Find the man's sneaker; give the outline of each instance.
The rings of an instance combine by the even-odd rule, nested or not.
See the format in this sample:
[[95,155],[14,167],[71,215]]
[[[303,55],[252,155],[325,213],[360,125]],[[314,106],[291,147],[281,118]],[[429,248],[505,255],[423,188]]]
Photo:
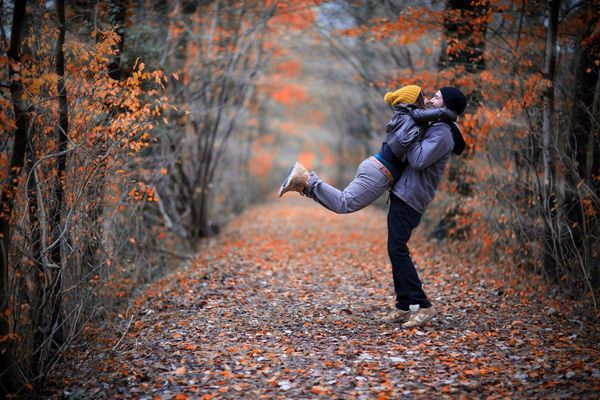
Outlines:
[[411,313],[408,321],[401,325],[405,328],[410,328],[424,325],[428,321],[434,317],[437,313],[436,308],[432,306],[428,308],[420,308],[415,312]]
[[303,189],[308,188],[309,173],[304,166],[300,162],[296,162],[283,182],[279,190],[278,197],[280,197],[285,193],[289,191],[294,191],[302,193]]
[[391,313],[384,317],[384,321],[388,323],[403,323],[408,321],[411,313],[409,309],[405,311],[400,309],[394,309]]

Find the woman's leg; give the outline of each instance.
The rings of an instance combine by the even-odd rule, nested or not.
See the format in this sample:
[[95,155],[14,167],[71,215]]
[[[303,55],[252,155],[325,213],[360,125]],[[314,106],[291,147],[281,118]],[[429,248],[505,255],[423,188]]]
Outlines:
[[337,213],[351,213],[359,210],[374,202],[378,198],[389,188],[389,180],[368,158],[359,165],[355,179],[342,191],[326,183],[313,172],[311,172],[307,188],[304,193],[328,209]]

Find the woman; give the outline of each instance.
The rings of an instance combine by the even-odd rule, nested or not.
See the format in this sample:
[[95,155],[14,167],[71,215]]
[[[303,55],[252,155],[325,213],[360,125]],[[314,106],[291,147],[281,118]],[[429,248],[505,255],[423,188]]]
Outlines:
[[337,213],[351,213],[359,210],[374,202],[378,198],[387,190],[391,188],[400,176],[406,165],[406,151],[414,143],[420,139],[427,123],[438,120],[456,121],[456,113],[446,108],[424,109],[425,103],[421,88],[415,85],[409,85],[392,92],[387,92],[383,100],[394,108],[394,114],[387,126],[385,139],[379,152],[362,161],[357,170],[354,180],[342,191],[324,182],[314,171],[309,173],[302,164],[296,162],[285,179],[279,190],[279,197],[289,191],[296,191],[313,199],[328,209]]

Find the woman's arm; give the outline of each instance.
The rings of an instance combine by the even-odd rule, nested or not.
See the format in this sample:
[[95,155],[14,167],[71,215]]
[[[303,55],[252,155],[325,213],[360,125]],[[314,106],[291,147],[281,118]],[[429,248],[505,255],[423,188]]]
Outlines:
[[456,121],[458,115],[453,111],[445,107],[440,108],[422,109],[410,109],[411,115],[416,123],[420,124],[432,121],[440,120],[449,121]]

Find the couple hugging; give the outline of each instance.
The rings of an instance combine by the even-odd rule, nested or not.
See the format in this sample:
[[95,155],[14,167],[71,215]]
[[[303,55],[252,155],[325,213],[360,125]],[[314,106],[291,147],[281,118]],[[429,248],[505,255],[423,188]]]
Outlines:
[[461,91],[453,87],[442,87],[427,101],[418,85],[409,85],[385,94],[384,101],[393,107],[394,114],[386,128],[386,135],[379,152],[361,162],[353,181],[342,191],[324,182],[314,171],[310,173],[297,161],[279,189],[279,197],[290,191],[295,191],[314,200],[335,213],[349,213],[357,211],[372,203],[386,191],[390,190],[390,206],[387,219],[388,237],[387,249],[391,262],[396,301],[396,308],[386,320],[401,323],[403,327],[416,327],[424,324],[436,315],[436,309],[427,298],[410,255],[407,243],[413,230],[417,227],[426,208],[433,198],[451,153],[461,154],[467,145],[456,122],[457,117],[465,110],[467,99]]

